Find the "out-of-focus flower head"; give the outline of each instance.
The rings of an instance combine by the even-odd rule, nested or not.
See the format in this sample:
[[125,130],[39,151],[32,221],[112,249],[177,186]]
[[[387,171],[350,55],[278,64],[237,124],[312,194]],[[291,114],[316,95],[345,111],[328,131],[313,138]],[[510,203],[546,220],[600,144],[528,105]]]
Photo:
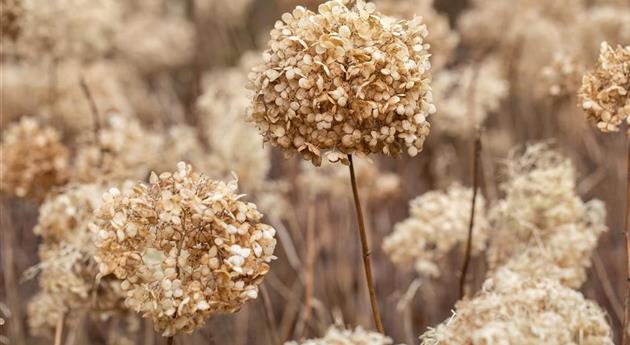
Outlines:
[[103,195],[104,203],[96,212],[95,227],[99,233],[97,260],[100,264],[100,276],[112,274],[121,280],[128,307],[153,320],[156,328],[166,337],[182,332],[191,332],[202,325],[207,317],[220,313],[232,313],[238,311],[243,303],[258,296],[258,286],[269,269],[268,263],[275,258],[273,254],[276,242],[274,228],[260,222],[262,216],[254,204],[242,201],[241,196],[236,194],[236,180],[226,183],[212,180],[193,171],[191,166],[180,162],[175,173],[152,174],[148,185],[138,184],[130,192],[122,193],[115,188]]
[[366,330],[359,326],[354,330],[342,328],[335,326],[331,326],[322,338],[310,339],[300,342],[293,341],[285,343],[285,345],[332,345],[330,344],[339,345],[392,345],[393,343],[392,339],[384,335],[377,332],[373,332]]
[[600,55],[596,69],[584,76],[581,87],[578,93],[579,104],[585,111],[589,120],[593,121],[602,132],[619,131],[619,125],[630,122],[630,46],[613,48],[605,42],[601,45]]
[[434,328],[429,330],[420,337],[422,345],[445,344],[461,345],[470,344],[486,345],[507,344],[529,345],[544,344],[554,345],[573,344],[577,338],[580,344],[599,345],[613,345],[612,332],[605,313],[596,303],[585,299],[581,293],[566,287],[553,280],[543,279],[532,279],[518,274],[507,269],[503,269],[485,281],[481,292],[471,299],[462,300],[457,303],[453,316]]
[[404,150],[412,157],[419,153],[429,132],[428,115],[435,112],[430,87],[428,44],[424,41],[428,30],[417,17],[410,21],[398,20],[376,13],[374,4],[363,1],[334,0],[320,5],[317,14],[300,6],[290,13],[285,13],[272,30],[268,48],[263,55],[264,64],[256,67],[250,77],[252,88],[255,92],[250,116],[259,128],[265,140],[283,149],[287,155],[298,153],[305,159],[319,165],[323,156],[332,162],[347,162],[346,154],[367,155],[374,152],[398,157]]
[[4,194],[12,196],[33,198],[38,201],[42,200],[52,187],[65,184],[69,176],[69,151],[61,141],[59,134],[54,128],[40,125],[36,119],[31,117],[23,117],[17,122],[12,124],[4,131],[0,148],[0,191]]
[[[455,184],[444,191],[433,191],[425,193],[410,202],[410,217],[397,224],[391,234],[384,239],[383,248],[395,264],[413,266],[418,273],[428,276],[435,277],[440,275],[440,259],[444,258],[450,251],[459,246],[464,247],[467,237],[471,211],[472,189]],[[489,230],[489,226],[485,213],[485,201],[482,195],[477,195],[475,214],[475,225],[472,245],[473,253],[477,253],[485,248]]]

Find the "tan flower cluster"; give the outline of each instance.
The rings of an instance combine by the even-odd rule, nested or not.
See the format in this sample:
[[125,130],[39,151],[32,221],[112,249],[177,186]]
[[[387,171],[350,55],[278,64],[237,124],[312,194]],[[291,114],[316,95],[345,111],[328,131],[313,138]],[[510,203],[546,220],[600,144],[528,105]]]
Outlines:
[[375,2],[378,11],[386,15],[406,19],[412,19],[414,15],[421,16],[423,21],[429,30],[426,40],[430,45],[431,55],[430,59],[433,70],[441,70],[450,60],[459,41],[459,34],[450,27],[449,21],[447,16],[437,12],[434,6],[434,0],[379,0]]
[[23,13],[23,9],[19,0],[0,0],[0,40],[3,42],[10,40],[15,41],[19,34],[20,30],[19,20]]
[[464,65],[458,68],[443,71],[437,75],[433,82],[434,98],[439,107],[435,115],[433,124],[436,128],[437,132],[441,132],[458,137],[467,137],[474,133],[476,126],[483,124],[489,113],[497,110],[501,101],[508,95],[508,82],[503,78],[499,59],[493,57],[489,57],[480,62]]
[[250,78],[255,93],[250,115],[259,128],[265,140],[284,149],[287,156],[297,152],[305,159],[319,165],[323,156],[332,162],[345,162],[345,154],[359,154],[382,153],[396,157],[405,150],[412,157],[421,151],[430,127],[426,117],[435,112],[430,87],[428,44],[424,41],[428,31],[418,17],[411,21],[398,20],[375,13],[374,4],[363,1],[333,0],[320,5],[317,13],[298,7],[291,13],[285,13],[272,30],[268,49],[263,53],[264,64],[256,67]]
[[575,169],[570,161],[551,149],[546,143],[530,145],[520,157],[514,157],[507,163],[507,180],[502,186],[506,195],[488,212],[493,230],[490,239],[487,256],[491,269],[497,269],[504,265],[520,273],[527,273],[533,277],[553,278],[570,287],[578,288],[586,279],[585,269],[590,265],[590,256],[597,244],[598,237],[607,229],[605,225],[605,207],[598,201],[583,202],[576,193]]
[[208,170],[217,178],[229,178],[232,171],[238,175],[240,183],[248,192],[252,192],[263,185],[269,173],[271,166],[270,153],[268,148],[263,147],[263,141],[255,127],[247,123],[247,110],[251,102],[251,96],[245,87],[248,82],[248,74],[251,67],[260,62],[260,57],[249,52],[243,56],[239,65],[235,67],[211,72],[204,77],[204,93],[198,100],[198,105],[203,115],[203,124],[210,149],[210,154],[207,159],[208,163]]
[[460,345],[474,344],[479,345],[537,345],[541,344],[552,345],[613,345],[612,332],[605,313],[596,303],[586,300],[580,292],[565,287],[553,280],[535,279],[517,274],[505,268],[486,281],[481,292],[471,299],[458,302],[453,316],[435,328],[431,329],[421,336],[421,345],[445,344]]
[[19,39],[15,43],[3,41],[2,55],[16,55],[22,58],[37,60],[44,58],[58,59],[75,58],[89,60],[101,57],[112,52],[115,30],[122,25],[122,11],[121,2],[114,0],[103,0],[99,1],[83,0],[52,0],[44,2],[36,0],[21,0],[21,6],[23,11],[18,21],[20,29]]
[[86,182],[99,180],[104,181],[144,180],[158,163],[162,157],[162,151],[164,138],[157,133],[145,130],[136,119],[112,115],[106,119],[98,133],[98,143],[94,143],[93,132],[86,133],[86,144],[81,146],[75,160],[75,179]]
[[[325,195],[336,197],[350,196],[352,192],[351,187],[348,183],[349,179],[349,172],[347,167],[328,162],[324,162],[321,167],[315,167],[305,161],[301,166],[302,170],[297,176],[298,186],[312,196],[319,195]],[[360,192],[367,200],[381,200],[395,195],[400,192],[400,178],[396,174],[387,172],[380,170],[377,163],[364,159],[354,159],[355,172]]]
[[97,234],[88,227],[93,218],[93,213],[101,203],[101,196],[104,190],[103,186],[92,184],[86,184],[66,187],[62,193],[49,198],[41,205],[38,222],[33,232],[42,237],[43,242],[39,248],[40,263],[32,269],[31,273],[40,272],[39,281],[40,292],[29,302],[28,311],[29,323],[33,331],[38,334],[51,334],[63,313],[66,320],[74,320],[82,315],[78,312],[87,312],[91,317],[104,318],[117,312],[123,312],[123,298],[119,282],[109,279],[97,280],[98,268],[93,256],[96,250],[94,243]]
[[32,198],[41,201],[52,187],[62,185],[67,181],[69,174],[69,153],[56,130],[51,127],[42,126],[32,117],[23,117],[19,122],[12,124],[4,131],[0,148],[0,192],[7,195]]
[[582,74],[584,70],[584,66],[573,57],[562,53],[558,53],[554,55],[550,65],[545,66],[542,70],[542,81],[546,86],[545,94],[554,97],[566,97],[575,93],[575,92],[579,87]]
[[350,330],[331,325],[324,337],[316,339],[309,339],[301,342],[291,341],[284,344],[287,345],[392,345],[393,343],[392,339],[380,333],[368,331],[359,326],[354,330]]
[[613,48],[604,42],[601,47],[598,65],[594,71],[585,75],[578,93],[579,104],[585,111],[589,120],[593,121],[602,132],[619,131],[619,126],[625,122],[630,124],[630,46]]
[[194,2],[197,13],[203,17],[212,17],[213,20],[217,21],[240,21],[246,13],[246,10],[252,5],[252,0],[236,0],[232,1],[214,0],[199,0]]
[[[397,265],[413,265],[418,273],[433,277],[440,276],[439,261],[455,248],[464,248],[468,233],[472,195],[472,189],[453,184],[445,191],[433,191],[425,193],[410,202],[410,217],[396,225],[393,232],[383,240],[383,249]],[[484,249],[488,238],[489,225],[485,215],[485,201],[482,195],[478,194],[475,212],[475,225],[472,245],[473,253],[477,253]]]
[[231,313],[237,311],[246,300],[257,298],[258,286],[269,269],[268,263],[275,258],[273,254],[276,242],[274,229],[260,222],[262,216],[254,204],[241,201],[236,192],[236,180],[229,183],[212,180],[193,171],[191,166],[180,161],[177,172],[151,176],[149,185],[139,184],[126,194],[114,189],[103,195],[104,203],[96,212],[97,220],[94,227],[100,232],[96,259],[100,264],[100,276],[114,274],[122,283],[128,307],[153,320],[156,328],[165,336],[192,331],[203,324],[205,318],[218,313]]

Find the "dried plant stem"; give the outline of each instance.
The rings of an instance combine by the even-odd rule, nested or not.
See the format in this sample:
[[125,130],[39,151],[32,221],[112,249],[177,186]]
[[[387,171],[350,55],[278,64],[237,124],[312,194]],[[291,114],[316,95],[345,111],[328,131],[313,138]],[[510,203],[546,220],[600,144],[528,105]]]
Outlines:
[[173,345],[174,343],[174,337],[168,337],[167,340],[167,345]]
[[62,337],[64,322],[64,314],[62,313],[56,325],[55,332],[54,341],[54,345],[61,345],[62,343]]
[[277,323],[273,312],[273,308],[272,304],[271,299],[265,285],[260,285],[260,292],[262,296],[262,303],[272,342],[272,344],[279,344],[279,338],[277,330]]
[[626,289],[624,307],[624,319],[622,329],[622,345],[630,345],[630,332],[629,328],[630,316],[630,143],[628,143],[627,172],[627,190],[625,226],[627,265]]
[[479,168],[481,149],[482,149],[481,142],[481,129],[478,128],[477,131],[474,144],[473,161],[473,189],[471,207],[470,219],[467,237],[466,247],[464,261],[461,272],[459,284],[459,296],[461,300],[465,295],[465,291],[466,279],[471,256],[473,232],[475,217],[475,211],[477,195],[479,187]]
[[371,307],[376,328],[380,333],[384,334],[384,329],[382,324],[381,317],[378,307],[378,302],[376,296],[376,292],[374,284],[370,257],[371,253],[369,249],[368,241],[360,201],[354,167],[352,155],[348,155],[350,175],[355,205],[358,224],[358,229],[360,234],[362,253],[367,286],[369,292]]

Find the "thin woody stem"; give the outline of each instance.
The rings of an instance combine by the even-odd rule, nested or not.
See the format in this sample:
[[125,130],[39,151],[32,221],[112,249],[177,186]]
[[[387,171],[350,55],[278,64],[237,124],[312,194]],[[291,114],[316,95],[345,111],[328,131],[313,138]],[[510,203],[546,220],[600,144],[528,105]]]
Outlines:
[[62,340],[64,321],[64,314],[62,313],[56,325],[54,339],[54,345],[60,345],[62,344]]
[[461,272],[459,286],[459,296],[461,300],[465,295],[465,288],[468,269],[470,262],[472,247],[473,233],[475,218],[475,212],[476,202],[479,185],[479,168],[481,149],[481,130],[477,129],[474,145],[473,160],[473,189],[471,207],[470,219],[468,231],[464,261]]
[[362,250],[362,255],[366,279],[375,326],[380,333],[384,334],[384,329],[382,324],[380,312],[379,312],[374,283],[370,258],[371,253],[370,253],[361,205],[359,196],[353,162],[352,155],[348,155],[350,175],[355,205]]
[[167,345],[173,345],[174,343],[174,337],[170,336],[172,337],[168,337],[167,340]]
[[627,193],[626,197],[627,206],[626,204],[625,226],[626,248],[627,267],[626,288],[624,306],[624,319],[622,327],[622,345],[630,345],[630,331],[629,327],[630,317],[630,142],[628,143],[627,172]]

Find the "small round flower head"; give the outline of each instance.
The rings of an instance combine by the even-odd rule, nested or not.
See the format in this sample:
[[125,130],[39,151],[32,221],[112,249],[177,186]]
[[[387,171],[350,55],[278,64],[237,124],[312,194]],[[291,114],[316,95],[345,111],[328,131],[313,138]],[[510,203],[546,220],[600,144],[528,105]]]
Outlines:
[[305,159],[319,166],[323,155],[330,161],[347,163],[346,154],[367,155],[371,153],[380,153],[398,157],[404,150],[412,157],[419,153],[429,132],[428,115],[435,112],[430,88],[429,57],[425,40],[427,29],[418,18],[408,21],[382,16],[374,11],[374,4],[363,1],[333,0],[319,5],[318,14],[299,6],[291,13],[284,13],[272,31],[268,49],[263,53],[264,64],[256,67],[250,75],[251,86],[255,93],[250,115],[260,130],[265,140],[282,148],[288,156],[298,152]]
[[499,272],[485,282],[481,291],[474,298],[458,302],[453,316],[421,336],[421,345],[447,344],[458,345],[474,344],[479,345],[537,345],[541,344],[552,345],[580,344],[587,345],[613,345],[612,332],[605,313],[596,303],[585,299],[581,293],[561,285],[554,280],[538,279],[521,276],[507,269]]
[[88,133],[85,139],[88,143],[79,148],[75,162],[74,172],[76,180],[83,181],[108,180],[110,181],[139,180],[146,179],[151,169],[159,163],[164,142],[164,138],[156,133],[145,129],[136,119],[116,115],[108,117],[98,133],[98,143],[94,143],[93,133]]
[[[96,250],[94,243],[97,233],[88,227],[94,216],[94,211],[101,203],[101,196],[104,190],[103,186],[92,184],[66,186],[61,193],[46,199],[40,208],[38,223],[33,231],[43,238],[38,252],[40,261],[29,273],[40,273],[38,281],[40,290],[36,298],[30,301],[28,310],[29,322],[33,331],[39,334],[51,333],[62,314],[66,313],[66,319],[73,320],[79,311],[98,318],[124,311],[122,295],[119,282],[110,278],[97,280],[98,268],[93,256]],[[40,317],[43,312],[48,320],[44,323]]]
[[52,187],[64,184],[67,180],[69,173],[69,154],[68,150],[61,140],[57,131],[51,127],[41,126],[34,118],[23,117],[19,122],[12,124],[4,131],[2,141],[0,145],[0,192],[12,196],[33,198],[41,201]]
[[300,342],[293,341],[285,343],[285,345],[392,345],[393,343],[392,339],[380,333],[368,331],[359,326],[354,330],[350,330],[331,325],[324,337],[315,339],[310,339]]
[[226,183],[212,180],[193,171],[191,166],[180,162],[175,173],[151,174],[149,185],[139,184],[126,194],[114,189],[103,195],[104,203],[96,212],[96,226],[99,231],[98,250],[96,259],[100,264],[100,276],[113,274],[122,281],[128,307],[153,320],[156,328],[166,337],[182,332],[190,332],[204,324],[204,319],[215,314],[236,312],[245,301],[258,297],[258,287],[269,268],[276,242],[274,228],[260,222],[262,215],[253,204],[239,200],[242,196],[236,194],[237,181]]
[[601,46],[599,61],[595,70],[585,75],[582,82],[582,86],[578,93],[579,104],[584,110],[591,121],[595,122],[598,128],[603,132],[619,131],[619,126],[624,122],[630,122],[630,46],[613,48],[605,42]]
[[556,53],[553,58],[550,65],[544,66],[541,72],[542,76],[543,95],[558,98],[566,97],[575,93],[579,86],[581,77],[584,67],[581,63],[571,56],[561,53]]
[[[396,225],[393,232],[383,240],[383,249],[397,265],[414,265],[415,269],[421,274],[434,277],[440,275],[439,260],[443,258],[454,248],[466,242],[469,224],[472,193],[471,189],[454,184],[445,191],[433,191],[425,193],[410,202],[410,217]],[[479,252],[485,248],[489,229],[489,225],[485,215],[485,201],[482,195],[477,195],[477,201],[475,211],[475,224],[473,242],[473,252]]]
[[474,133],[476,126],[482,124],[491,112],[495,111],[500,105],[501,100],[508,94],[508,82],[503,78],[499,59],[495,57],[489,57],[480,62],[468,64],[455,69],[442,71],[433,81],[433,86],[435,101],[441,106],[433,118],[436,132],[441,132],[458,137],[467,137]]

